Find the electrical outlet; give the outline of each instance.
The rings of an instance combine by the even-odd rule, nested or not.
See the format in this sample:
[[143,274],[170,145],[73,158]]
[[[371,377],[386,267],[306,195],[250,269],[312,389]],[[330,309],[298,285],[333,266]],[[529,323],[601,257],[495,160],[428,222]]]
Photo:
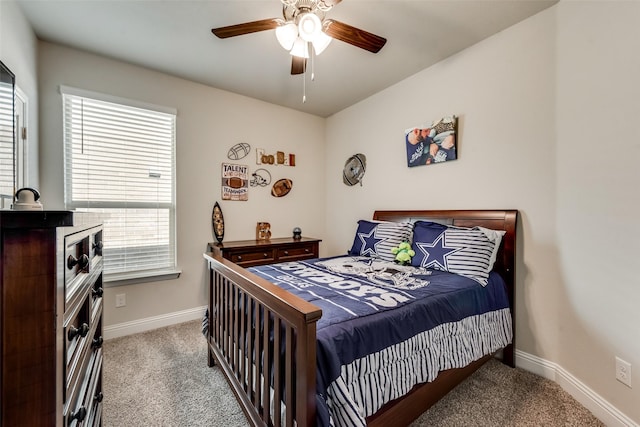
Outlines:
[[631,375],[632,373],[631,368],[631,364],[617,357],[616,358],[616,379],[631,388]]
[[126,306],[126,294],[116,294],[116,304],[115,302],[116,308],[118,308]]

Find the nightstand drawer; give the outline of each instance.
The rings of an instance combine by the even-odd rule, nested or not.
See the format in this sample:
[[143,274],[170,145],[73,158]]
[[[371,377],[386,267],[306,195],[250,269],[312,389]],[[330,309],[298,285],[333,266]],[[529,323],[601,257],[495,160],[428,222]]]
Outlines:
[[279,248],[277,252],[277,257],[278,261],[287,261],[299,259],[304,259],[313,258],[317,252],[314,246],[318,246],[313,244],[302,244],[300,245],[292,245],[291,247]]
[[301,237],[300,239],[286,238],[273,238],[269,240],[260,240],[234,241],[222,243],[209,243],[208,250],[214,254],[220,256],[237,264],[243,267],[250,267],[281,262],[301,260],[319,257],[319,245],[320,239]]
[[274,250],[272,249],[267,249],[263,250],[254,251],[246,252],[231,252],[229,255],[231,261],[240,265],[243,265],[248,263],[261,262],[267,263],[275,261]]

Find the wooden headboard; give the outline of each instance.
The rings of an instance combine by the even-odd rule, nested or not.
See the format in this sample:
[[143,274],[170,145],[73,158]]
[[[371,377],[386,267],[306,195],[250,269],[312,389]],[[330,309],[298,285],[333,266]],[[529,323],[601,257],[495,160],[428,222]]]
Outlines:
[[[516,252],[516,238],[517,210],[392,210],[374,211],[373,220],[400,222],[412,222],[420,220],[426,220],[463,227],[481,226],[486,228],[505,231],[498,253],[494,268],[504,279],[507,287],[512,316],[512,325],[515,332],[515,274]],[[507,348],[504,353],[505,363],[514,366],[513,353],[513,343],[507,354]]]

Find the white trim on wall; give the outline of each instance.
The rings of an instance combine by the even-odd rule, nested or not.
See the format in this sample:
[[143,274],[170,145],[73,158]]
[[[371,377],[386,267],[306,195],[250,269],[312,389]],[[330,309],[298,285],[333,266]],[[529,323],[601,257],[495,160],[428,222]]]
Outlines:
[[516,349],[516,366],[520,368],[556,382],[558,385],[609,427],[638,427],[639,425],[632,420],[559,365],[538,357]]
[[200,320],[203,318],[206,306],[202,306],[180,311],[122,323],[104,327],[104,339],[106,340],[148,331],[185,322],[196,320]]

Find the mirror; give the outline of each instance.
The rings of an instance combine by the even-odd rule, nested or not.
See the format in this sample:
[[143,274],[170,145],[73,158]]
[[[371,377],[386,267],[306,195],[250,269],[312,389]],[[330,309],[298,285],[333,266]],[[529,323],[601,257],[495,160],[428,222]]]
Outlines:
[[0,208],[9,208],[14,198],[15,190],[15,120],[14,104],[15,82],[15,76],[0,60]]

